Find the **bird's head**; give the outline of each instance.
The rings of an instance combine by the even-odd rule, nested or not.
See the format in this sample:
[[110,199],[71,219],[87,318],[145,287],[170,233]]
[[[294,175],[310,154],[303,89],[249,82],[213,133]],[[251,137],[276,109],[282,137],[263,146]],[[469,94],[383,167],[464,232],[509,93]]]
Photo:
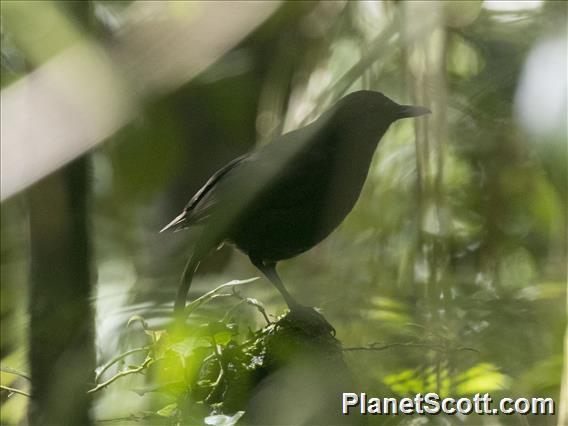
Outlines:
[[349,94],[343,98],[337,103],[335,111],[335,119],[344,126],[361,126],[379,130],[384,128],[384,130],[392,123],[403,118],[416,117],[430,113],[429,109],[420,106],[402,105],[396,103],[386,96],[379,92],[366,90],[361,90]]

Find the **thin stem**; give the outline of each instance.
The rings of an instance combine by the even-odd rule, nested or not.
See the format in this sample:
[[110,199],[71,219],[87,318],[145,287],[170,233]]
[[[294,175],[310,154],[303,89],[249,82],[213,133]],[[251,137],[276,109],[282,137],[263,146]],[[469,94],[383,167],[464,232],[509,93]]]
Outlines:
[[22,395],[27,397],[31,397],[31,394],[28,393],[24,391],[15,388],[7,387],[9,386],[0,385],[0,389],[8,391],[12,393],[14,393]]
[[375,351],[389,349],[389,348],[402,346],[409,347],[425,347],[433,349],[437,349],[430,344],[421,343],[405,342],[401,342],[399,343],[392,343],[379,346],[379,343],[374,343],[367,346],[357,347],[343,348],[343,351]]
[[247,304],[252,306],[256,308],[261,314],[264,318],[267,324],[271,324],[271,322],[266,311],[264,307],[261,303],[254,299],[245,297],[239,294],[233,286],[233,291],[232,296],[233,296],[240,300],[240,302],[231,308],[226,314],[223,321],[228,321],[233,312],[239,307],[243,304]]
[[141,372],[151,364],[154,360],[148,357],[143,363],[143,364],[138,367],[124,371],[120,372],[104,382],[91,389],[87,393],[89,394],[94,393],[103,389],[118,379],[125,376]]
[[148,346],[132,349],[121,354],[112,359],[102,366],[100,370],[96,373],[95,380],[95,384],[97,384],[104,372],[113,365],[119,361],[134,353],[145,351],[149,351],[150,347]]
[[215,382],[210,386],[212,387],[211,391],[205,399],[205,401],[210,401],[213,397],[213,396],[222,380],[223,380],[225,372],[225,367],[220,349],[213,334],[211,337],[213,345],[214,355],[217,360],[220,370],[217,378]]
[[469,351],[479,353],[477,349],[469,347],[460,347],[453,349],[448,349],[443,346],[439,345],[435,345],[427,343],[403,342],[398,342],[381,345],[382,344],[378,343],[373,343],[367,346],[353,347],[343,348],[342,350],[346,352],[351,351],[377,351],[382,350],[389,349],[393,347],[398,347],[402,346],[407,347],[417,347],[428,348],[440,352],[465,351]]
[[[215,294],[222,289],[226,288],[249,283],[257,280],[260,278],[256,277],[251,279],[241,280],[234,280],[221,285],[199,297],[191,302],[185,309],[184,318],[186,318],[198,308],[212,299]],[[227,296],[232,296],[231,294],[227,294]]]

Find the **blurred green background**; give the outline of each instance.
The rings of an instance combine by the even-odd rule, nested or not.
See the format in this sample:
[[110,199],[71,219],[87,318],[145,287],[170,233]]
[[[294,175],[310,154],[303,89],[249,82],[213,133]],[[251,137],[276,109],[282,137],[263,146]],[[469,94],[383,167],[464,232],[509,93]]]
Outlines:
[[[93,279],[92,302],[96,312],[96,362],[99,367],[121,353],[147,344],[148,338],[136,321],[126,326],[132,315],[142,316],[151,335],[165,326],[183,266],[191,252],[195,234],[191,231],[166,235],[158,233],[214,171],[233,158],[279,134],[305,125],[351,90],[377,89],[398,102],[428,106],[434,113],[424,122],[408,120],[393,125],[377,149],[362,196],[350,216],[327,240],[305,254],[280,264],[281,275],[291,293],[306,304],[320,307],[345,348],[387,346],[381,350],[346,350],[343,355],[359,386],[344,390],[383,396],[407,396],[428,391],[459,397],[488,392],[495,398],[550,396],[566,411],[559,389],[567,385],[564,346],[566,332],[567,178],[567,5],[561,1],[355,2],[291,2],[281,4],[271,16],[197,76],[172,90],[138,93],[137,82],[123,69],[115,69],[136,107],[131,121],[88,153],[87,218],[91,251],[88,257]],[[199,3],[168,3],[88,1],[29,4],[17,10],[2,6],[2,92],[76,42],[86,42],[107,50],[140,19],[159,28],[165,14],[175,17],[200,13]],[[2,201],[1,366],[28,372],[28,286],[31,257],[29,219],[33,206],[26,191]],[[194,374],[157,366],[152,374],[130,374],[93,395],[94,419],[156,422],[158,417],[174,423],[180,393],[132,392],[163,384],[171,374]],[[191,289],[192,299],[227,281],[260,275],[245,256],[226,246],[205,259]],[[371,424],[558,424],[558,417],[376,417],[367,419]],[[286,305],[267,280],[261,279],[240,287],[240,294],[260,300],[273,318],[283,313]],[[25,423],[27,397],[1,390],[2,424]],[[234,310],[232,321],[240,325],[236,340],[266,324],[255,308],[243,304]],[[212,301],[193,318],[195,326],[219,319],[238,302],[230,297]],[[135,353],[110,368],[105,377],[144,361],[144,353]],[[3,370],[1,385],[27,390],[28,380]],[[132,30],[130,36],[150,45],[156,41]],[[167,46],[168,26],[154,33]],[[156,63],[155,67],[168,69],[170,63]],[[176,53],[191,56],[192,50]]]

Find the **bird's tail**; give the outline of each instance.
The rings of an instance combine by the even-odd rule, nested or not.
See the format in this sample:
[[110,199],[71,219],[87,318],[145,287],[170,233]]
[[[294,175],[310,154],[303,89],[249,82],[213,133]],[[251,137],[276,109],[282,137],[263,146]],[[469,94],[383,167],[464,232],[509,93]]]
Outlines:
[[194,254],[189,260],[187,264],[183,273],[181,281],[176,297],[174,305],[174,315],[179,318],[185,320],[185,313],[186,301],[189,290],[193,277],[193,275],[198,267],[200,262],[198,257]]
[[185,227],[187,220],[187,214],[185,210],[182,213],[176,217],[169,223],[159,231],[161,233],[165,231],[170,229],[174,230],[174,232],[182,229]]

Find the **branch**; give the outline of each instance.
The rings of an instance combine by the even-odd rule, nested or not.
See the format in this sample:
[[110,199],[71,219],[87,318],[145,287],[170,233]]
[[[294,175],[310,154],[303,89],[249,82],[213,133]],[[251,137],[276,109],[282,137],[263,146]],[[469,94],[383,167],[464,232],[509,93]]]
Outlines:
[[425,347],[433,349],[439,349],[430,344],[410,342],[402,342],[396,343],[382,344],[378,341],[367,346],[355,347],[344,348],[341,350],[346,351],[376,351],[388,349],[394,347],[400,346],[411,347]]
[[459,347],[454,350],[456,351],[470,351],[478,353],[480,353],[480,351],[474,348],[468,347]]
[[388,349],[399,346],[410,347],[417,347],[428,348],[439,352],[450,351],[470,351],[474,352],[479,353],[479,350],[469,347],[460,347],[453,349],[444,347],[439,345],[435,345],[426,343],[408,342],[398,342],[386,344],[382,344],[378,341],[367,346],[342,348],[342,350],[346,352],[351,351],[376,351]]
[[87,393],[89,394],[94,393],[103,389],[118,379],[125,376],[141,372],[151,364],[155,361],[151,357],[147,357],[145,361],[138,367],[131,369],[126,370],[118,373],[106,381],[89,390]]
[[22,395],[27,397],[31,397],[31,394],[28,393],[24,391],[15,388],[7,387],[9,386],[0,385],[0,389],[8,391],[12,393],[14,393]]
[[[216,293],[222,289],[230,287],[234,287],[240,285],[249,283],[255,281],[259,279],[259,277],[255,277],[250,279],[242,280],[233,280],[229,282],[223,284],[208,292],[191,302],[186,308],[184,314],[186,318],[201,306],[216,297]],[[231,296],[231,294],[226,294],[227,296]],[[225,294],[222,295],[225,296]]]
[[223,319],[228,321],[229,315],[240,306],[245,303],[254,307],[259,311],[264,318],[267,324],[269,325],[272,323],[269,318],[265,308],[262,303],[257,300],[257,299],[245,297],[239,294],[237,290],[233,286],[232,292],[233,290],[232,296],[240,300],[240,302],[229,310]]
[[130,355],[134,353],[145,351],[149,351],[150,347],[148,346],[132,349],[121,354],[115,357],[110,360],[100,368],[100,370],[96,373],[95,378],[95,384],[97,384],[103,373],[114,364]]

